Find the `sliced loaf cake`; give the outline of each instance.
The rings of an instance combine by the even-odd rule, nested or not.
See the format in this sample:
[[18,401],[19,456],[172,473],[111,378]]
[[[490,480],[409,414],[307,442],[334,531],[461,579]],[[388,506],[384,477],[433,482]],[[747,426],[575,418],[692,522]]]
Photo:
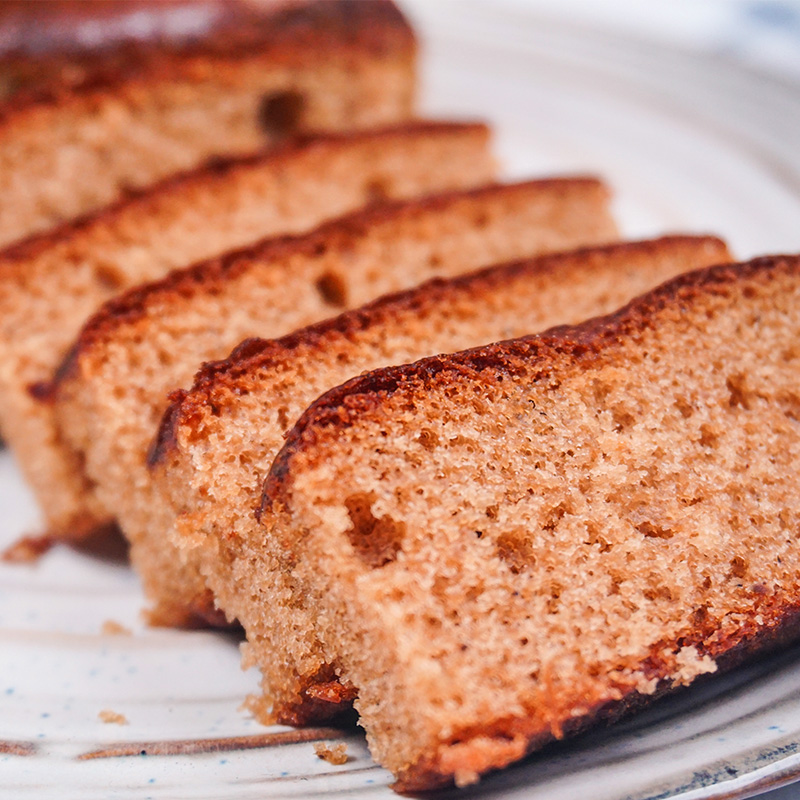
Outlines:
[[203,360],[222,358],[246,336],[275,337],[367,301],[383,293],[408,287],[434,276],[453,276],[492,262],[614,238],[616,229],[609,215],[607,190],[594,179],[564,179],[489,187],[376,208],[328,224],[306,236],[275,240],[175,273],[163,281],[136,290],[107,305],[85,327],[58,377],[55,393],[61,448],[62,474],[75,477],[58,501],[66,518],[101,523],[116,518],[132,545],[132,562],[141,568],[146,591],[157,608],[153,621],[184,624],[194,616],[185,599],[197,596],[197,575],[184,575],[176,554],[165,539],[169,525],[153,519],[153,489],[146,466],[146,453],[172,390],[188,385]]
[[[568,252],[492,268],[455,279],[437,279],[398,295],[392,295],[276,340],[251,340],[241,345],[226,361],[210,364],[199,373],[191,390],[177,392],[163,420],[160,435],[151,455],[151,473],[160,494],[150,500],[154,519],[171,519],[176,546],[183,551],[185,574],[203,572],[218,606],[233,620],[241,612],[256,664],[275,657],[260,637],[262,615],[269,614],[256,593],[242,590],[239,550],[248,551],[264,534],[254,515],[260,501],[261,485],[287,433],[304,409],[325,391],[364,371],[542,330],[560,322],[574,322],[617,308],[625,301],[667,279],[692,268],[727,261],[730,255],[722,242],[711,237],[672,237]],[[140,558],[139,569],[155,573],[159,564],[148,567]],[[202,594],[191,605],[202,606]],[[298,707],[309,701],[305,694]]]
[[74,478],[53,452],[58,446],[51,406],[35,398],[42,382],[48,382],[84,323],[105,301],[136,284],[161,278],[171,270],[272,235],[305,231],[324,221],[382,198],[405,198],[482,184],[493,177],[494,168],[488,145],[489,131],[481,124],[417,123],[359,133],[327,135],[288,145],[260,156],[227,162],[168,180],[147,192],[98,213],[76,225],[67,224],[0,253],[0,426],[44,511],[50,534],[61,537],[80,536],[85,525],[61,504],[56,486],[68,487]]
[[463,786],[551,741],[800,633],[800,484],[796,469],[800,454],[800,256],[715,267],[679,277],[608,317],[544,334],[365,374],[319,398],[293,428],[264,485],[261,536],[240,547],[234,568],[243,594],[256,594],[269,623],[261,634],[279,656],[270,677],[277,711],[295,701],[297,684],[322,678],[321,697],[353,696],[375,758],[394,772],[401,790],[418,790],[453,781]]
[[409,26],[393,4],[384,0],[312,0],[260,3],[214,0],[194,3],[4,3],[0,9],[0,72],[6,98],[0,102],[0,246],[91,211],[179,170],[193,168],[212,156],[242,154],[276,142],[297,131],[351,129],[409,119],[413,111],[415,42]]

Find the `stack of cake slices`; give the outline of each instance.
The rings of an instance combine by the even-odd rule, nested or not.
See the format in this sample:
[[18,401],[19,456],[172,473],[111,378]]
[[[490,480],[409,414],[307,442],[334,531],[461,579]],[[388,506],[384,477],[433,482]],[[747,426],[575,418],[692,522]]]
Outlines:
[[287,144],[276,150],[170,178],[147,191],[74,223],[68,223],[0,252],[0,430],[16,452],[23,472],[39,497],[51,535],[78,538],[98,522],[86,503],[73,502],[71,496],[80,492],[80,475],[50,454],[59,444],[47,398],[47,384],[86,320],[106,301],[138,284],[163,278],[173,270],[251,243],[263,237],[303,232],[324,220],[387,198],[408,198],[439,190],[460,190],[493,178],[487,128],[481,124],[409,123],[398,127],[323,136]]
[[[180,627],[242,625],[247,638],[244,663],[259,666],[263,693],[249,704],[260,720],[301,725],[337,718],[355,706],[375,758],[395,774],[401,792],[468,783],[547,744],[800,634],[797,459],[800,446],[800,257],[766,257],[738,265],[717,236],[675,235],[621,242],[604,182],[592,175],[497,183],[488,127],[481,123],[413,120],[415,46],[412,32],[396,8],[384,0],[213,3],[4,4],[0,16],[0,136],[0,427],[42,507],[48,541],[75,542],[117,527],[130,543],[131,562],[141,576],[151,624]],[[125,16],[135,11],[148,19],[147,36]],[[87,45],[86,30],[108,31]]]

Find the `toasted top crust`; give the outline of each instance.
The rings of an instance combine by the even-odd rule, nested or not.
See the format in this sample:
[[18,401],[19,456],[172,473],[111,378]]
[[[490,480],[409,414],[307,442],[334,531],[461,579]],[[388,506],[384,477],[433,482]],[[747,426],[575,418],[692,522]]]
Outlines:
[[377,54],[406,53],[415,49],[414,33],[391,0],[275,0],[266,4],[241,0],[213,0],[165,2],[146,0],[74,4],[69,2],[31,3],[24,0],[0,5],[0,68],[30,70],[21,77],[22,87],[0,109],[0,123],[33,106],[64,103],[73,95],[113,92],[120,84],[135,80],[167,80],[208,75],[208,61],[238,61],[256,57],[277,64],[297,64],[319,59],[322,53],[340,52]]
[[700,300],[705,296],[724,295],[729,286],[755,275],[774,273],[800,274],[800,256],[785,255],[757,258],[745,263],[721,265],[693,271],[671,280],[654,290],[634,300],[615,313],[589,320],[577,326],[560,326],[541,334],[498,343],[453,354],[423,359],[412,364],[377,370],[355,378],[329,391],[309,407],[288,435],[284,446],[276,458],[264,487],[261,514],[270,510],[275,502],[279,504],[291,481],[291,464],[295,455],[316,444],[321,439],[336,438],[336,431],[348,428],[358,419],[379,409],[384,398],[400,390],[407,392],[414,386],[423,387],[434,381],[440,384],[446,381],[473,380],[483,375],[513,375],[520,362],[536,363],[542,377],[574,361],[589,363],[598,358],[613,358],[613,344],[651,327],[664,312],[680,314],[684,303]]
[[528,192],[532,186],[569,188],[580,182],[606,193],[603,183],[593,177],[526,182],[504,187],[494,184],[466,192],[449,192],[419,200],[388,203],[363,210],[323,225],[310,235],[279,237],[265,240],[251,247],[235,251],[172,273],[164,279],[130,291],[108,304],[88,322],[57,372],[54,380],[56,387],[72,375],[79,359],[89,356],[92,350],[113,338],[123,327],[134,325],[154,309],[183,304],[197,294],[212,292],[231,278],[244,274],[257,263],[287,258],[291,256],[324,252],[329,247],[340,247],[356,239],[379,220],[420,216],[432,209],[443,208],[452,203],[497,192],[499,188],[509,192]]
[[[194,408],[214,401],[217,392],[249,383],[256,370],[278,368],[285,360],[288,352],[299,349],[305,354],[326,348],[330,335],[334,333],[350,339],[363,329],[400,317],[404,310],[414,308],[420,315],[446,298],[456,296],[462,291],[470,292],[480,303],[480,298],[494,287],[513,281],[516,276],[526,274],[544,274],[565,269],[566,264],[581,263],[599,248],[583,248],[566,254],[550,254],[501,266],[493,266],[451,279],[435,278],[417,287],[382,297],[369,304],[309,326],[278,339],[249,339],[237,347],[226,360],[204,364],[198,372],[190,390],[178,390],[174,394],[150,453],[151,467],[163,460],[175,444],[175,430],[182,420],[191,418]],[[631,255],[657,253],[664,243],[696,245],[697,237],[671,236],[655,240],[614,244],[604,249]],[[708,246],[724,252],[725,244],[717,237],[708,237]]]
[[418,120],[412,122],[372,129],[353,131],[299,134],[285,143],[246,156],[210,159],[204,166],[172,175],[145,189],[130,192],[126,197],[97,211],[13,243],[0,251],[0,281],[10,274],[27,269],[30,260],[55,245],[78,239],[86,231],[106,223],[122,213],[149,206],[161,197],[215,184],[223,185],[231,177],[255,167],[278,166],[285,162],[289,162],[302,151],[311,149],[332,150],[349,143],[393,137],[404,132],[435,135],[461,131],[465,134],[473,133],[489,139],[489,128],[485,123],[474,121],[454,122],[430,120]]

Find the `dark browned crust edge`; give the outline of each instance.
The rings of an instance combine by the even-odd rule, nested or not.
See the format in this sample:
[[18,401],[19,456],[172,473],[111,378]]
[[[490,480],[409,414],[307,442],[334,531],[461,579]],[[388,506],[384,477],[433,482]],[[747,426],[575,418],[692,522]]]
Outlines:
[[575,326],[558,326],[540,334],[505,341],[444,356],[431,357],[403,366],[379,369],[355,378],[325,393],[307,409],[290,432],[265,482],[260,513],[265,513],[286,489],[290,463],[294,455],[316,440],[316,432],[331,427],[348,428],[359,417],[379,406],[382,400],[410,382],[428,382],[442,373],[450,372],[455,376],[476,380],[485,369],[513,375],[514,362],[524,361],[538,365],[541,377],[550,373],[557,358],[562,357],[578,360],[597,357],[603,349],[651,326],[660,311],[669,307],[682,308],[704,295],[723,293],[728,286],[758,273],[775,271],[800,272],[800,255],[777,255],[757,258],[747,262],[719,265],[691,271],[670,280],[653,290],[636,298],[614,313],[594,318]]
[[[597,703],[583,716],[565,721],[558,735],[531,724],[528,717],[501,718],[485,728],[464,730],[454,733],[445,744],[468,740],[481,735],[512,739],[517,735],[528,739],[526,756],[550,743],[577,735],[594,727],[607,726],[647,708],[665,697],[709,681],[758,657],[765,656],[800,640],[800,602],[788,602],[771,596],[752,610],[750,621],[733,636],[709,641],[715,632],[712,621],[708,620],[701,631],[695,630],[673,640],[657,642],[651,649],[652,654],[643,666],[649,677],[660,678],[655,693],[647,695],[628,688],[621,700]],[[695,646],[701,656],[706,655],[717,663],[717,672],[700,675],[687,685],[675,687],[669,678],[662,677],[667,671],[661,653],[665,650],[674,653],[687,646]],[[414,794],[452,785],[453,776],[440,770],[434,757],[413,765],[398,776],[392,788],[399,793]],[[751,621],[753,616],[761,614],[765,621],[760,627]]]
[[468,200],[495,194],[522,192],[534,187],[542,189],[563,187],[568,188],[583,184],[607,191],[602,181],[595,177],[576,177],[570,178],[552,178],[509,184],[494,183],[468,190],[449,191],[419,199],[394,201],[360,210],[326,223],[308,234],[282,236],[264,239],[257,243],[173,272],[163,279],[130,290],[105,304],[86,324],[55,374],[50,394],[57,393],[62,385],[76,374],[79,362],[91,349],[109,338],[122,327],[135,324],[146,316],[149,308],[160,302],[185,300],[200,291],[206,291],[225,281],[238,277],[262,262],[286,260],[296,256],[312,256],[332,247],[349,242],[380,222],[405,216],[412,217]]
[[178,426],[191,419],[201,407],[212,401],[217,388],[235,388],[238,380],[259,369],[268,369],[281,363],[288,352],[301,348],[305,351],[325,347],[325,338],[334,332],[348,338],[409,308],[424,309],[462,290],[480,295],[482,291],[513,280],[521,274],[537,275],[582,266],[586,258],[608,254],[633,254],[657,252],[667,243],[681,244],[706,241],[725,249],[724,241],[715,236],[671,235],[655,239],[580,248],[491,266],[451,279],[435,278],[411,289],[383,296],[368,304],[273,340],[254,338],[243,341],[226,359],[204,364],[196,375],[191,389],[174,392],[149,452],[148,463],[151,469],[164,460],[177,445],[176,435]]
[[162,604],[154,608],[144,610],[144,615],[148,625],[155,627],[165,627],[173,629],[200,630],[216,629],[222,631],[238,631],[242,628],[236,620],[229,621],[224,611],[216,607],[213,593],[207,587],[203,592],[194,596],[189,604],[183,603],[178,606],[169,606]]
[[[0,106],[0,128],[33,108],[65,104],[82,95],[114,95],[124,83],[139,81],[159,82],[180,77],[198,61],[233,64],[252,59],[298,64],[319,62],[334,53],[363,54],[380,57],[413,56],[417,43],[409,23],[391,0],[309,0],[267,13],[259,13],[244,3],[221,4],[221,8],[228,8],[221,22],[204,37],[182,41],[124,42],[112,49],[116,57],[110,58],[108,49],[102,53],[88,52],[65,62],[79,66],[69,79],[57,69],[52,70],[59,77],[29,90],[21,90]],[[65,63],[63,57],[54,61],[54,67]],[[10,63],[9,54],[2,59]]]
[[176,173],[144,189],[130,190],[125,197],[101,209],[13,243],[0,250],[0,283],[16,267],[56,245],[62,244],[138,205],[151,202],[160,195],[183,189],[189,190],[212,182],[224,181],[236,173],[273,165],[278,166],[314,149],[334,148],[404,135],[433,136],[457,133],[482,135],[488,138],[491,131],[486,123],[478,120],[451,121],[443,120],[414,120],[409,122],[348,132],[307,132],[275,146],[246,156],[213,158],[198,168]]

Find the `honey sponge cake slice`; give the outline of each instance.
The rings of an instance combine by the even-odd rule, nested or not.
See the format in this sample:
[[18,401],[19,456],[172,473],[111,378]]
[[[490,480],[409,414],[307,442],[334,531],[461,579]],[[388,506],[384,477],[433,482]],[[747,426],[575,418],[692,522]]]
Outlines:
[[[6,98],[0,104],[0,246],[89,212],[177,171],[194,168],[212,156],[245,154],[304,130],[341,130],[399,122],[412,116],[415,87],[415,40],[410,27],[394,5],[384,0],[308,0],[298,3],[217,1],[209,3],[70,4],[22,3],[0,10],[0,72],[5,72]],[[118,31],[126,26],[151,33],[131,41],[124,35],[81,48],[76,42],[91,40],[98,31]],[[70,19],[83,18],[84,34],[71,35]],[[93,27],[86,22],[92,8],[99,14]],[[12,91],[10,83],[25,85]]]
[[146,592],[157,608],[154,621],[182,623],[193,616],[185,601],[197,596],[196,574],[185,575],[165,536],[169,523],[153,520],[153,489],[146,465],[146,454],[172,390],[189,385],[202,361],[225,357],[242,339],[257,335],[274,338],[388,292],[406,288],[432,277],[458,275],[489,263],[615,238],[616,230],[608,211],[608,191],[595,179],[557,179],[479,189],[384,206],[331,222],[307,236],[275,240],[175,273],[162,282],[137,289],[107,306],[87,323],[57,381],[55,397],[64,474],[84,477],[76,492],[60,501],[61,507],[76,517],[89,512],[97,524],[115,517],[132,545],[132,562],[141,569]]
[[374,756],[397,775],[397,789],[416,790],[454,781],[461,786],[603,716],[714,671],[799,632],[800,555],[795,540],[800,517],[798,382],[800,378],[800,258],[794,255],[710,268],[679,277],[605,318],[527,338],[366,374],[326,394],[306,411],[273,464],[264,489],[261,540],[241,550],[240,559],[275,565],[285,575],[281,592],[268,590],[257,580],[243,582],[275,619],[276,651],[302,673],[309,636],[299,636],[310,614],[333,680],[358,696],[356,705]]
[[[655,240],[579,250],[490,268],[455,279],[437,279],[400,294],[389,296],[276,340],[251,340],[240,345],[227,360],[208,365],[199,372],[191,390],[176,393],[164,417],[158,441],[151,452],[151,473],[159,493],[152,500],[153,513],[172,522],[171,532],[184,560],[184,571],[203,574],[218,606],[232,619],[240,617],[250,640],[250,660],[266,665],[276,657],[271,636],[262,633],[268,612],[257,593],[242,588],[269,583],[260,563],[249,566],[239,561],[264,535],[256,517],[262,483],[288,431],[307,406],[327,390],[364,371],[542,330],[560,322],[575,322],[619,307],[623,302],[673,276],[696,267],[727,261],[730,255],[722,242],[712,237],[669,237]],[[282,719],[297,721],[309,715],[337,714],[339,705],[312,699],[317,684],[296,690],[295,710],[282,712]],[[263,668],[268,689],[270,669]]]
[[261,155],[226,162],[170,179],[141,195],[100,212],[76,225],[70,224],[0,252],[0,426],[43,510],[51,536],[80,537],[87,524],[60,501],[59,486],[67,490],[75,478],[52,453],[57,446],[52,407],[35,399],[37,385],[49,380],[86,320],[108,299],[136,284],[164,277],[169,271],[273,235],[300,232],[380,198],[405,198],[484,184],[494,176],[488,130],[483,124],[422,122],[355,133],[326,135],[285,146]]

